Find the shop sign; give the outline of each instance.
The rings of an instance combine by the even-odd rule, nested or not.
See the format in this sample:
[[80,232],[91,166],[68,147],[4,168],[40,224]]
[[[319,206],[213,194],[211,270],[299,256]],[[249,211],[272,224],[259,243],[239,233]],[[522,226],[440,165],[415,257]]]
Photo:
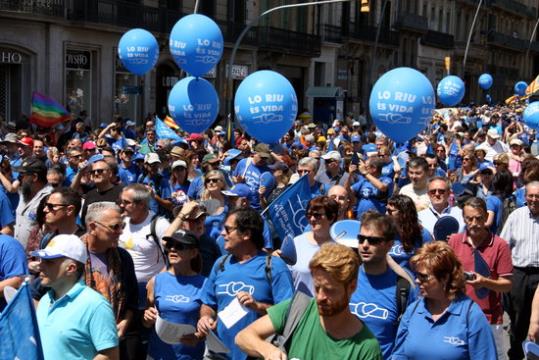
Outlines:
[[20,64],[22,63],[22,59],[23,57],[21,53],[14,51],[10,50],[0,49],[0,63],[9,64]]
[[66,68],[71,69],[80,69],[91,70],[91,51],[85,51],[67,50],[65,57]]
[[[233,65],[232,68],[232,79],[243,79],[247,77],[249,73],[249,67],[246,65]],[[226,72],[228,78],[229,65],[226,66]]]

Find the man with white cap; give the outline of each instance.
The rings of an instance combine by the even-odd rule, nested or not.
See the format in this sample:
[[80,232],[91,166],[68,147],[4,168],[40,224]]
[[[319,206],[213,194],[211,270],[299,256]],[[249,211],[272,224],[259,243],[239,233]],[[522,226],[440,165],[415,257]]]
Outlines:
[[475,149],[483,149],[486,153],[485,160],[492,162],[495,155],[499,153],[504,153],[509,151],[507,145],[499,141],[500,135],[496,129],[492,128],[488,130],[486,140]]
[[152,199],[150,203],[150,209],[155,213],[159,215],[168,215],[173,205],[171,198],[171,189],[168,181],[160,172],[161,161],[159,155],[156,153],[148,153],[145,157],[144,164],[147,171],[147,175],[141,174],[137,182],[147,185],[152,193]]
[[118,338],[115,319],[110,305],[106,299],[80,281],[87,258],[87,250],[80,238],[75,235],[62,234],[55,237],[51,240],[45,249],[32,252],[32,255],[41,258],[39,267],[42,284],[50,289],[41,299],[37,308],[37,318],[42,344],[45,360],[51,360],[72,358],[91,359],[119,359]]
[[326,192],[331,186],[336,185],[345,185],[350,174],[341,169],[341,161],[342,159],[340,153],[337,151],[330,151],[321,157],[324,161],[324,171],[319,171],[315,179],[324,184]]

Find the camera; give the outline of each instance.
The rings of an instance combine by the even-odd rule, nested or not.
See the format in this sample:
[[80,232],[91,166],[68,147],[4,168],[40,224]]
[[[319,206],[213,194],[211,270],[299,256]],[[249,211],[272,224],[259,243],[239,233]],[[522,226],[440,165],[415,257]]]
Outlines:
[[472,272],[464,272],[464,277],[466,281],[471,281],[476,279],[476,274]]

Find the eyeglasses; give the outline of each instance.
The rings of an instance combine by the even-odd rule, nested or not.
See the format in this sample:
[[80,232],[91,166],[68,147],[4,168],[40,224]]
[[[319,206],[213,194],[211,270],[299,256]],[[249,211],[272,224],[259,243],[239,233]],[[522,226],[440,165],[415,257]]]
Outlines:
[[437,149],[436,152],[439,153],[445,153],[445,150],[443,149]]
[[100,175],[104,173],[107,169],[94,169],[89,172],[93,175]]
[[387,207],[386,208],[387,214],[390,215],[391,215],[398,212],[399,210]]
[[539,194],[528,194],[527,196],[526,194],[526,199],[535,200],[539,200]]
[[386,238],[371,236],[367,236],[359,234],[357,237],[359,244],[363,244],[366,240],[368,241],[370,245],[376,245],[386,240],[384,239]]
[[57,211],[61,209],[59,208],[63,208],[69,206],[69,204],[59,204],[45,203],[44,205],[44,209],[47,209],[53,211]]
[[174,249],[178,251],[180,251],[192,248],[191,246],[185,244],[175,240],[170,239],[166,241],[164,245],[166,250],[170,250]]
[[431,279],[432,275],[428,274],[421,273],[417,272],[416,275],[417,280],[422,283],[427,282]]
[[96,221],[94,222],[108,229],[113,232],[118,232],[124,229],[125,227],[125,223],[123,223],[123,222],[111,225],[104,224],[100,222]]
[[234,231],[238,229],[238,227],[235,227],[224,225],[224,229],[226,234],[229,235]]
[[308,169],[299,169],[297,170],[298,174],[302,175],[303,174],[309,173],[312,171]]
[[314,212],[307,212],[306,215],[309,220],[312,216],[313,217],[317,220],[319,220],[324,217],[326,216],[326,214],[321,212],[316,212],[312,211]]
[[211,179],[207,179],[205,183],[207,184],[212,183],[218,183],[222,180],[220,179],[215,178]]
[[83,155],[81,154],[77,154],[79,155],[71,155],[70,158],[79,158],[77,159],[83,158]]
[[120,200],[120,204],[127,205],[133,204],[135,202],[133,201],[122,199]]
[[471,161],[471,159],[469,158],[463,158],[463,161]]
[[428,192],[430,195],[434,195],[438,194],[443,195],[445,194],[447,190],[445,189],[430,189],[432,190],[428,190]]
[[475,221],[476,222],[482,222],[484,218],[483,216],[464,216],[464,221],[467,223],[471,223]]

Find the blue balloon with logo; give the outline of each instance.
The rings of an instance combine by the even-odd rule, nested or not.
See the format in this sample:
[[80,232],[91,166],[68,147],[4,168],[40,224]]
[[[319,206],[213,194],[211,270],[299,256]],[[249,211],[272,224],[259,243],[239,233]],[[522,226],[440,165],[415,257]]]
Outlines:
[[486,73],[485,73],[479,76],[478,83],[481,88],[481,89],[486,90],[490,89],[492,87],[493,83],[493,78],[490,74]]
[[297,97],[293,87],[287,79],[277,72],[266,70],[262,70],[254,73],[245,78],[239,86],[235,95],[234,103],[236,116],[242,128],[251,136],[261,142],[268,143],[276,143],[292,127],[298,111]]
[[192,14],[183,17],[175,24],[170,34],[169,43],[169,48],[174,60],[178,66],[192,76],[203,76],[216,66],[222,57],[224,46],[224,42],[222,33],[219,27],[213,20],[206,16],[199,14]]
[[533,102],[527,106],[523,113],[523,119],[526,125],[538,131],[539,131],[539,101],[534,101],[536,102]]
[[437,89],[437,93],[438,99],[443,105],[448,106],[454,106],[461,102],[464,96],[465,92],[465,84],[458,76],[451,75],[442,79],[438,85]]
[[528,85],[527,83],[523,81],[518,81],[514,86],[514,93],[519,96],[524,96],[526,92]]
[[432,85],[426,76],[417,70],[405,66],[388,71],[376,81],[371,93],[369,104],[370,113],[376,125],[384,134],[395,142],[402,143],[414,137],[430,123],[435,105],[435,97]]
[[215,120],[219,110],[219,99],[216,91],[212,84],[203,78],[186,77],[175,84],[168,97],[168,106],[169,112],[179,126],[185,131],[189,133],[201,133],[208,129]]
[[147,30],[138,28],[127,31],[121,38],[118,45],[118,55],[122,64],[128,71],[137,75],[143,75],[153,68],[157,62],[159,57],[159,47],[156,38]]

